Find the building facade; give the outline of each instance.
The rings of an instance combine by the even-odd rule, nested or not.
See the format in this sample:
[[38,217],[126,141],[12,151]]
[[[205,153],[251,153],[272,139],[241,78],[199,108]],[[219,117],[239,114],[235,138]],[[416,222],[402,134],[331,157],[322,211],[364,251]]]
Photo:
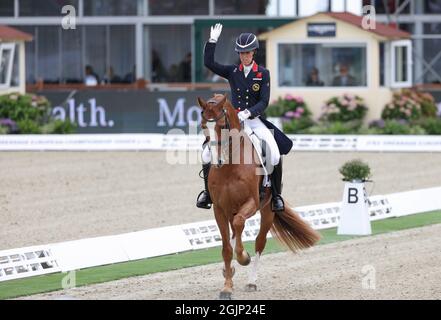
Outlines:
[[[371,5],[376,8],[378,21],[397,24],[401,28],[412,33],[414,53],[414,84],[441,83],[441,0],[266,0],[247,1],[243,0],[1,0],[0,5],[0,24],[12,26],[32,35],[34,40],[26,44],[26,80],[29,85],[40,80],[46,83],[57,84],[84,83],[85,76],[92,71],[99,83],[130,83],[139,78],[155,83],[186,82],[222,82],[203,67],[201,56],[203,44],[208,37],[210,25],[221,20],[225,26],[219,45],[222,49],[216,53],[216,60],[226,63],[236,62],[237,56],[233,49],[234,39],[240,32],[249,31],[260,34],[297,19],[321,11],[349,11],[361,15],[363,6]],[[74,18],[69,21],[75,25],[75,29],[62,29],[62,22],[67,13],[61,12],[66,4],[74,7]],[[262,64],[265,59],[265,43],[263,42],[258,58]]]

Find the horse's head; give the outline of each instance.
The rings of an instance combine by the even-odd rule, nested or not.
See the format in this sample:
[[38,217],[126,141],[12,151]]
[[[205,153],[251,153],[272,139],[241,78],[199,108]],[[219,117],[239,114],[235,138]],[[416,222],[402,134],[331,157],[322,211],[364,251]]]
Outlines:
[[212,98],[205,102],[202,98],[198,97],[198,101],[199,105],[202,109],[202,116],[203,122],[215,122],[218,127],[222,128],[226,127],[227,121],[227,111],[226,105],[227,99],[226,95],[215,94]]

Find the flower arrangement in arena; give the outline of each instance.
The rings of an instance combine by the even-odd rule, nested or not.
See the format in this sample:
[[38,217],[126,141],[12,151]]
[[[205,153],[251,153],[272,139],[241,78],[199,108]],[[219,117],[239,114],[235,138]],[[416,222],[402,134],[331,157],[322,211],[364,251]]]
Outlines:
[[320,120],[328,122],[345,122],[357,120],[363,120],[368,110],[362,98],[356,95],[349,94],[345,94],[341,97],[333,97],[326,102],[322,108],[323,113],[320,117]]
[[312,114],[307,105],[302,97],[286,94],[283,98],[279,97],[276,101],[273,101],[267,109],[266,114],[270,117],[280,117],[282,120],[283,128],[284,132],[289,133],[300,133],[306,129],[314,125],[314,121],[312,119]]

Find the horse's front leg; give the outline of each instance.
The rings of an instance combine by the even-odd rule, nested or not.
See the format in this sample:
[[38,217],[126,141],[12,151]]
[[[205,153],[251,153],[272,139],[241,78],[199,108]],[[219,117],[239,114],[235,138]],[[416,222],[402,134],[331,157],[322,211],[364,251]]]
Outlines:
[[230,300],[232,295],[233,289],[233,280],[234,270],[231,264],[233,257],[233,249],[230,242],[230,236],[229,223],[227,218],[222,211],[214,206],[215,216],[216,221],[220,231],[222,239],[222,254],[224,262],[223,274],[225,279],[224,286],[220,294],[219,298],[222,300]]
[[241,236],[244,229],[246,219],[252,216],[257,210],[257,208],[254,199],[251,199],[245,203],[234,217],[233,222],[233,227],[235,235],[235,246],[236,258],[239,263],[244,266],[249,265],[251,258],[247,251],[244,249],[242,240]]

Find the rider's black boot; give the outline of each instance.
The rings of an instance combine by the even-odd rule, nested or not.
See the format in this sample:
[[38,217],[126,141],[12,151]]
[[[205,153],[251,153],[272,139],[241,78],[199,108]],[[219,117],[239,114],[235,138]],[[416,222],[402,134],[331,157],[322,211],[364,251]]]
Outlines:
[[203,164],[202,167],[203,176],[205,188],[198,196],[196,205],[198,208],[209,209],[211,208],[212,201],[208,190],[208,177],[211,164],[207,164]]
[[274,169],[271,175],[272,193],[272,210],[275,212],[280,211],[284,211],[284,202],[281,196],[282,188],[282,159],[280,159],[280,161],[278,165],[274,166]]

